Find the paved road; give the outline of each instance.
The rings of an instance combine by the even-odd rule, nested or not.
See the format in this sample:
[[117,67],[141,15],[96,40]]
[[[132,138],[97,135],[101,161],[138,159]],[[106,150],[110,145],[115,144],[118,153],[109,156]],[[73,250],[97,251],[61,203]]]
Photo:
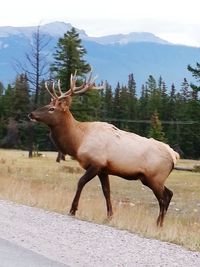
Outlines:
[[25,249],[10,242],[3,239],[0,239],[0,267],[67,267],[67,265],[53,261],[45,257],[30,250]]
[[104,225],[100,225],[79,220],[75,218],[53,212],[45,211],[41,209],[20,205],[6,201],[0,200],[0,238],[7,241],[0,241],[0,267],[62,267],[66,266],[77,267],[171,267],[200,267],[200,252],[195,252],[187,250],[177,245],[152,239],[143,238],[125,231],[115,229]]

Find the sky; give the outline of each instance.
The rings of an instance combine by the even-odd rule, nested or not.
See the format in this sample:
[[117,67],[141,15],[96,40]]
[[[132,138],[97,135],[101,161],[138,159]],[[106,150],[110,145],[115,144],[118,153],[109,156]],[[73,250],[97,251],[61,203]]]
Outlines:
[[139,32],[150,32],[172,43],[196,46],[200,46],[200,0],[120,0],[101,0],[97,1],[93,0],[58,0],[54,1],[48,0],[6,0],[1,2],[1,7],[0,26],[30,26],[49,23],[49,22],[60,21],[70,23],[75,27],[80,29],[84,29],[89,36],[99,36],[122,33]]

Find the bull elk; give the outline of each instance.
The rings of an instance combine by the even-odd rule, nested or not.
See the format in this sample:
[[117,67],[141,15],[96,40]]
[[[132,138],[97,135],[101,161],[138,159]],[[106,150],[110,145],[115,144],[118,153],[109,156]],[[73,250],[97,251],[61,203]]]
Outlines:
[[180,155],[166,144],[151,138],[149,139],[136,134],[124,131],[117,128],[111,124],[103,122],[80,122],[75,119],[70,111],[70,107],[73,95],[81,94],[91,89],[99,89],[99,87],[95,87],[91,72],[88,80],[78,87],[76,85],[77,81],[76,74],[71,75],[70,84],[70,89],[64,93],[60,87],[60,82],[58,85],[58,90],[56,91],[53,84],[51,91],[46,82],[46,87],[52,98],[49,104],[36,110],[29,114],[29,118],[35,121],[42,122],[49,126],[52,138],[58,148],[64,155],[68,154],[75,158],[85,170],[84,174],[80,179],[78,183],[76,193],[71,205],[70,214],[75,216],[83,187],[97,175],[100,180],[107,207],[107,215],[109,219],[113,214],[112,206],[110,196],[110,190],[109,175],[115,175],[127,180],[139,180],[153,191],[158,201],[160,210],[157,220],[157,225],[162,227],[164,218],[173,194],[164,184],[166,179],[174,168],[174,165]]

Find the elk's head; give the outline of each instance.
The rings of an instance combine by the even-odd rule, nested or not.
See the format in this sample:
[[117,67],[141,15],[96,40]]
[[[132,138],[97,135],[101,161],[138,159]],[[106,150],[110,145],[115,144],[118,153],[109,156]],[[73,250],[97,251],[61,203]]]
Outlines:
[[51,90],[50,90],[46,81],[45,86],[45,87],[51,96],[51,102],[47,105],[38,109],[37,109],[29,114],[29,116],[30,120],[42,122],[51,127],[62,123],[62,120],[67,117],[62,115],[69,113],[69,109],[71,104],[72,98],[73,95],[82,94],[88,90],[91,89],[102,89],[105,87],[103,86],[95,87],[94,81],[98,77],[92,78],[92,72],[91,70],[88,80],[83,83],[82,85],[77,87],[76,84],[77,79],[76,76],[76,71],[74,75],[71,74],[70,83],[70,88],[67,92],[63,93],[61,89],[60,82],[59,80],[58,83],[58,92],[56,92],[55,88],[55,84],[53,83]]

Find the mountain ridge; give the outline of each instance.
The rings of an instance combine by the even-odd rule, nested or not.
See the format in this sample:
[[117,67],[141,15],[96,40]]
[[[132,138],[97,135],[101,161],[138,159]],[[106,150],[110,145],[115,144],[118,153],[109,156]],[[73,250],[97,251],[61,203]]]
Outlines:
[[[139,42],[151,42],[165,44],[170,43],[149,32],[131,32],[127,34],[121,34],[123,33],[118,34],[108,35],[98,37],[94,37],[87,35],[87,33],[82,29],[80,29],[76,28],[76,29],[79,34],[81,39],[85,40],[96,41],[97,43],[104,44],[122,43]],[[37,26],[18,27],[10,26],[6,26],[0,27],[0,37],[12,34],[13,35],[17,35],[21,34],[26,36],[30,38],[32,34],[37,31],[37,28],[40,27],[40,32],[45,34],[49,34],[51,36],[56,36],[60,37],[64,35],[64,33],[65,33],[73,27],[71,23],[68,23],[56,21],[56,22],[49,23]]]
[[[126,85],[129,73],[133,73],[139,88],[148,79],[148,75],[152,75],[157,79],[162,76],[168,87],[173,83],[180,85],[184,78],[188,78],[189,82],[192,80],[191,74],[187,71],[187,64],[195,64],[199,57],[199,48],[180,45],[175,45],[164,40],[150,33],[135,33],[110,35],[99,37],[94,37],[88,36],[86,32],[82,29],[77,29],[79,35],[83,42],[83,44],[87,51],[86,60],[93,66],[94,70],[99,76],[100,80],[108,80],[109,83],[114,86],[119,82]],[[38,26],[24,27],[15,27],[7,26],[5,27],[0,27],[0,80],[5,84],[13,82],[16,76],[16,72],[13,68],[13,58],[23,62],[25,54],[29,49],[33,32],[36,32]],[[61,37],[73,26],[69,23],[61,22],[55,22],[40,26],[41,33],[51,37],[52,40],[46,49],[46,52],[50,53],[49,59],[53,62],[52,52],[55,48],[59,37]]]

